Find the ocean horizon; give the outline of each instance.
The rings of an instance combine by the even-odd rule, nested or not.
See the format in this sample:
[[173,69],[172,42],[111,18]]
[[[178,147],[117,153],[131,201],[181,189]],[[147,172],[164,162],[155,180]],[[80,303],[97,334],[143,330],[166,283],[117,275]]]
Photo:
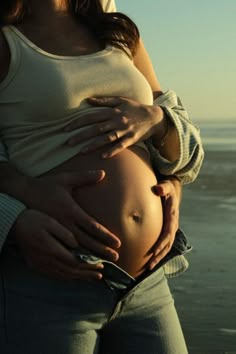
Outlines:
[[236,151],[236,119],[234,120],[221,121],[217,120],[213,121],[213,120],[200,121],[194,122],[200,129],[202,141],[204,146],[207,150],[216,151]]

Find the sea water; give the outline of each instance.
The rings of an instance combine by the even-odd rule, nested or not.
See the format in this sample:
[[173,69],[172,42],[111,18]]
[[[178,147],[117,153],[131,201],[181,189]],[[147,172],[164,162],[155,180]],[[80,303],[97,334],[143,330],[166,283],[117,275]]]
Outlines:
[[236,118],[235,121],[213,121],[215,120],[209,121],[200,121],[195,124],[200,128],[201,136],[203,143],[204,147],[208,150],[217,151],[236,151]]

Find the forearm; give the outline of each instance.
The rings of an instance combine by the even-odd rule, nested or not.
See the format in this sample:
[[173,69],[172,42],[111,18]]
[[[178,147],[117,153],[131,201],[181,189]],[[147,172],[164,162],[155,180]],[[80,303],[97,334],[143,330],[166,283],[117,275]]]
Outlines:
[[155,108],[158,112],[161,118],[160,122],[155,126],[156,130],[152,136],[152,143],[153,145],[165,159],[171,162],[178,160],[180,153],[180,147],[178,133],[176,128],[172,121],[168,117],[160,106],[156,106]]
[[23,203],[28,204],[30,197],[30,190],[29,188],[32,182],[33,178],[30,177],[23,174],[15,168],[16,167],[9,162],[0,162],[0,193],[3,193],[15,198],[15,199],[19,200]]

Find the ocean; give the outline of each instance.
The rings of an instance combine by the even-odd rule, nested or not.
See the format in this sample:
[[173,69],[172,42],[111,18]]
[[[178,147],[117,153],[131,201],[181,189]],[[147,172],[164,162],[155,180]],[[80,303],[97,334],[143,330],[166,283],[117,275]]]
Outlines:
[[236,169],[236,118],[235,121],[221,122],[214,122],[198,121],[196,125],[200,127],[205,153],[205,157],[198,177],[193,183],[183,187],[183,197],[181,205],[180,224],[194,250],[187,255],[190,266],[184,274],[169,281],[178,311],[190,354],[236,354],[236,279],[235,275],[236,223],[236,185],[235,181]]
[[195,124],[200,128],[203,144],[206,150],[215,151],[236,151],[236,118],[235,121],[228,121],[224,122],[214,121],[208,122],[210,121],[200,121]]

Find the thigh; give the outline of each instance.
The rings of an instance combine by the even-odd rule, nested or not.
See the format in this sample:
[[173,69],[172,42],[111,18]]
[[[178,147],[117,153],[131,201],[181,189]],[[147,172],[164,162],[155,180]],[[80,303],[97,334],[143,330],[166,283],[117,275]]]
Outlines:
[[[2,302],[3,307],[4,317],[0,324],[2,331],[4,335],[0,335],[0,340],[7,342],[6,346],[11,354],[46,354],[50,353],[67,354],[95,354],[98,352],[99,340],[99,330],[110,316],[113,307],[112,302],[106,287],[90,282],[63,282],[47,279],[32,272],[20,262],[6,261],[1,263],[1,268],[2,280],[4,284],[4,302]],[[1,354],[7,354],[7,348],[4,353],[1,349]]]
[[166,279],[163,274],[160,279],[152,279],[152,282],[146,282],[128,295],[119,304],[110,322],[103,328],[101,339],[101,350],[98,354],[141,354],[145,353],[150,354],[186,354],[187,350],[184,338],[178,317],[175,309],[174,302],[169,289]]

